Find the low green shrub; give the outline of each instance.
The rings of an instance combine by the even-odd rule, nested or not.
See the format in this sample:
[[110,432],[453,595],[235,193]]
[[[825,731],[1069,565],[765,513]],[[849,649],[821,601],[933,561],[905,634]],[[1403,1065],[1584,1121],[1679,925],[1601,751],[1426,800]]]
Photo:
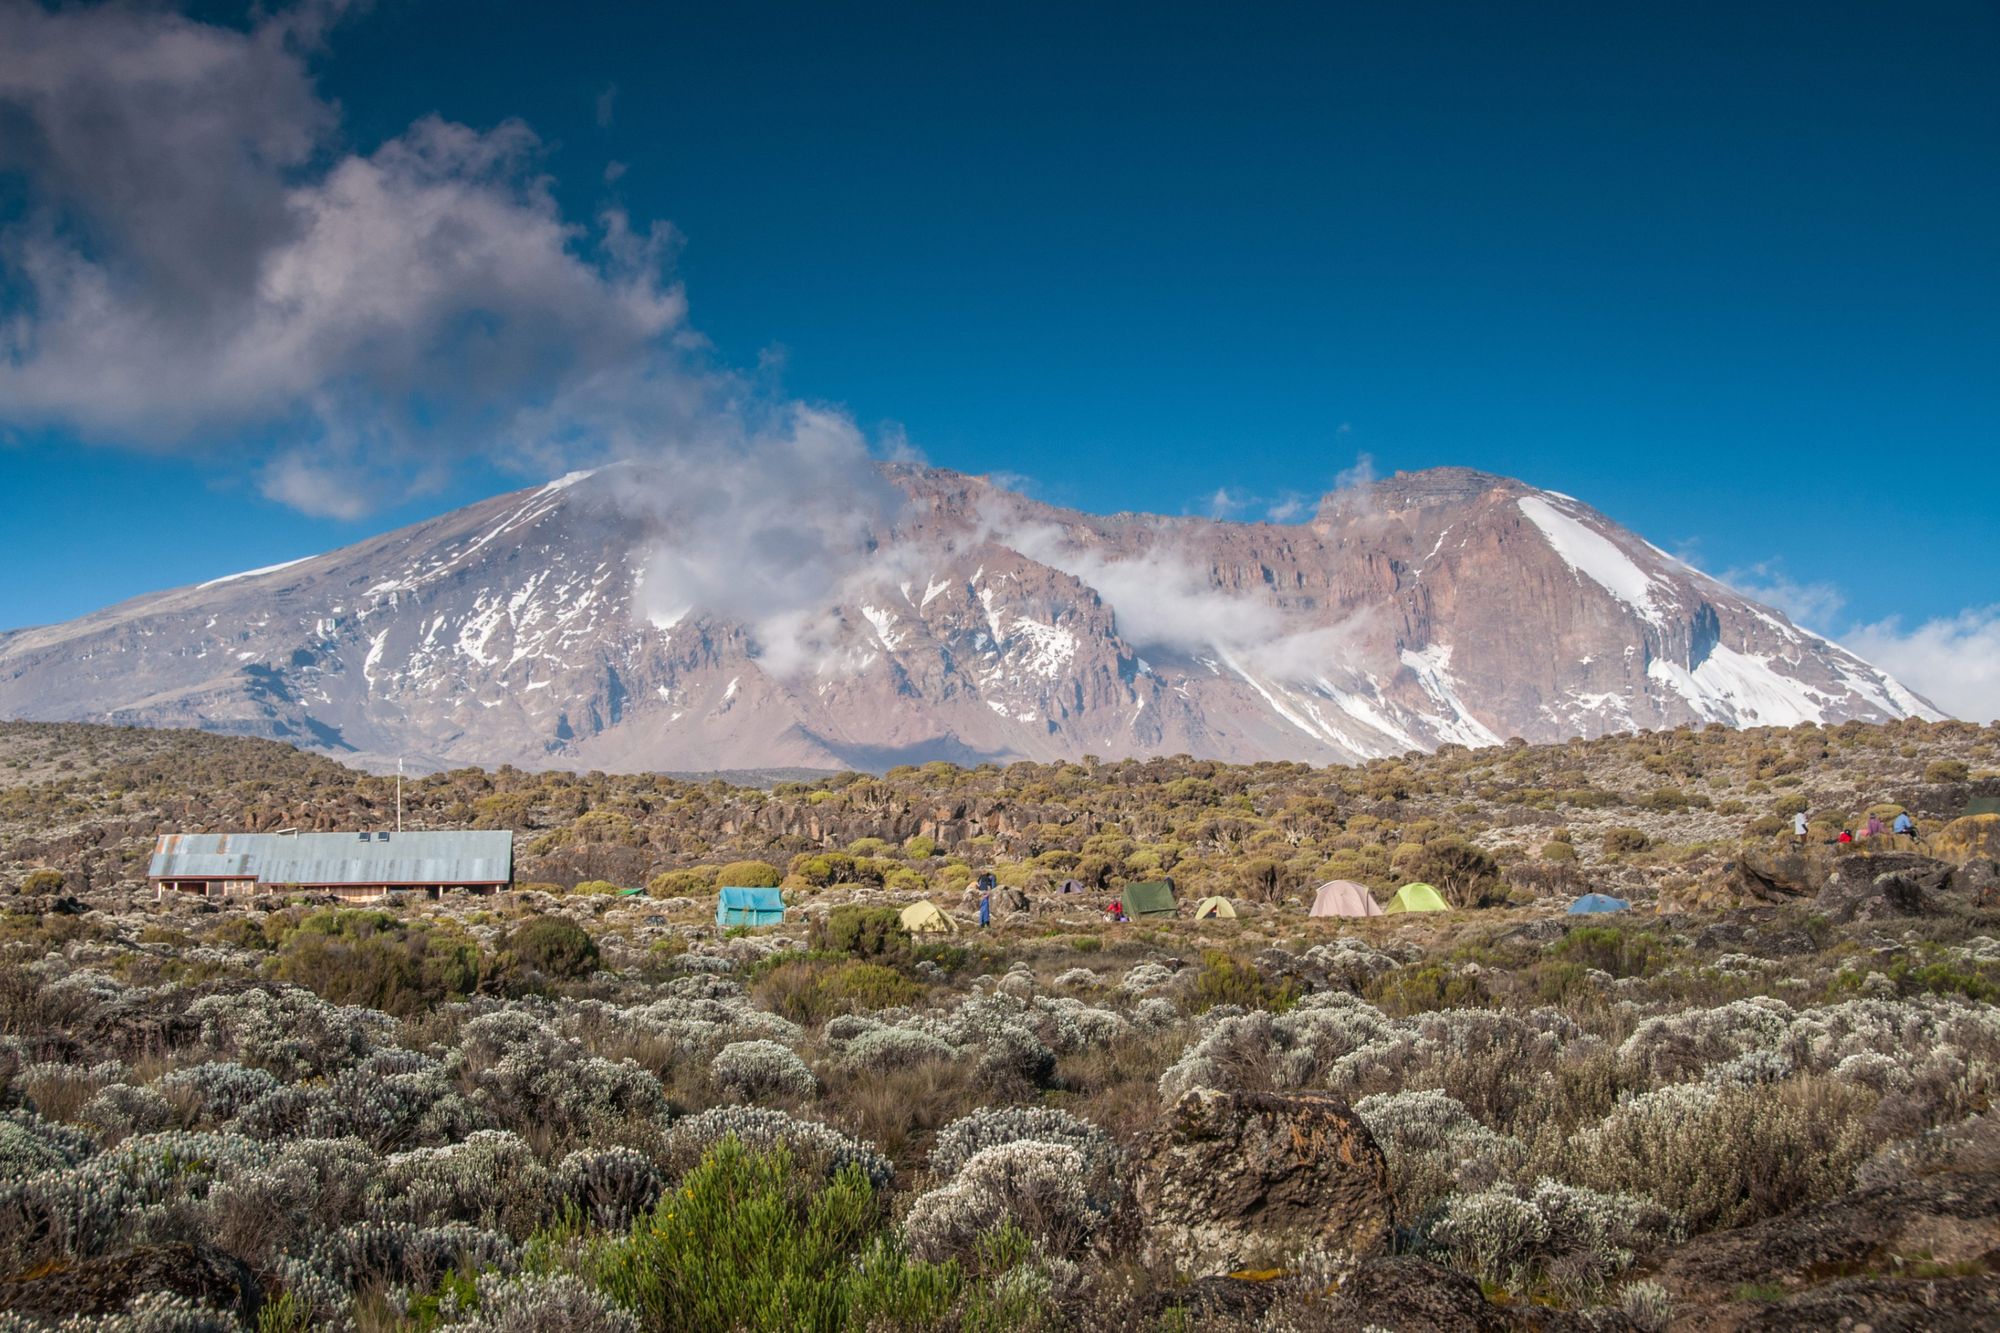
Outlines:
[[788,1333],[866,1327],[878,1319],[900,1327],[911,1316],[939,1319],[955,1302],[963,1278],[958,1266],[914,1264],[888,1242],[881,1203],[860,1166],[849,1166],[827,1181],[795,1168],[788,1149],[753,1154],[733,1138],[726,1139],[626,1234],[591,1244],[584,1249],[582,1269],[595,1284],[652,1330],[692,1333]]
[[1291,1007],[1299,997],[1296,983],[1288,977],[1274,984],[1255,966],[1220,950],[1207,950],[1203,956],[1203,963],[1195,977],[1188,1001],[1190,1012],[1199,1013],[1223,1004],[1235,1004],[1249,1008],[1282,1011]]
[[512,957],[546,975],[558,979],[573,979],[585,976],[596,970],[599,960],[599,950],[590,935],[574,922],[562,917],[538,917],[523,923],[507,936],[505,949]]
[[778,868],[768,862],[757,860],[746,860],[724,864],[715,872],[714,885],[731,887],[777,887],[783,878]]
[[867,958],[907,956],[910,946],[910,934],[902,925],[898,911],[890,907],[873,908],[856,905],[844,905],[812,921],[809,931],[809,942],[812,948]]
[[277,978],[308,988],[325,999],[342,1004],[358,1004],[406,1017],[437,1002],[474,993],[489,970],[477,941],[452,929],[421,923],[405,923],[389,912],[336,909],[311,914],[283,936],[272,970]]

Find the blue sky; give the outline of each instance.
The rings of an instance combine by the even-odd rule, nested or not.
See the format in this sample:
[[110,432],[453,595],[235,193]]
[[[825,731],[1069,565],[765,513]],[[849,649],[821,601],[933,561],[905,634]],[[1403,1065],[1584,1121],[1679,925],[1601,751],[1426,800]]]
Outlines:
[[[182,172],[255,210],[260,188],[330,182],[433,117],[487,136],[515,120],[534,132],[505,189],[545,176],[544,214],[574,228],[568,251],[595,274],[616,267],[604,210],[632,236],[671,223],[648,259],[665,276],[589,293],[488,381],[465,349],[392,372],[351,339],[335,365],[243,364],[299,388],[239,413],[227,397],[244,375],[170,358],[105,390],[46,369],[0,382],[0,522],[10,539],[0,627],[66,618],[128,595],[311,553],[516,484],[565,452],[528,446],[510,414],[498,463],[478,441],[513,404],[561,401],[574,365],[611,364],[648,338],[672,341],[682,370],[735,395],[836,405],[876,442],[904,439],[934,464],[1018,476],[1039,497],[1081,507],[1256,516],[1324,490],[1365,454],[1378,472],[1462,463],[1577,494],[1647,536],[1890,658],[1998,650],[2000,524],[2000,12],[1987,3],[1601,5],[1084,6],[548,6],[383,0],[322,24],[313,10],[241,60],[293,62],[311,95],[245,83],[312,142],[264,144],[271,181]],[[9,149],[0,116],[0,216],[21,229],[61,186],[48,158]],[[537,278],[495,296],[501,325],[575,279],[543,255]],[[95,207],[151,218],[153,198],[66,199],[55,228]],[[203,302],[178,286],[146,307],[145,329]],[[462,145],[422,169],[492,184]],[[20,273],[0,266],[0,314],[31,303]],[[452,330],[490,316],[477,304],[422,315]],[[12,75],[0,102],[63,97]],[[609,323],[619,334],[574,354],[562,338]],[[246,31],[251,20],[224,6],[195,16]],[[170,136],[146,161],[206,149]],[[393,428],[373,420],[374,394],[396,399]],[[102,32],[44,37],[102,52]],[[179,269],[224,272],[208,253]]]

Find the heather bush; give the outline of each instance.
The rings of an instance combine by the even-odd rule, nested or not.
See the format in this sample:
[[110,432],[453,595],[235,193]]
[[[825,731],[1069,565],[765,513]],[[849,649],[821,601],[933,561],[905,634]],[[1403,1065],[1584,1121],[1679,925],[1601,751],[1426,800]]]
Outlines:
[[1743,1224],[1833,1195],[1848,1186],[1854,1169],[1871,1145],[1867,1118],[1876,1098],[1865,1091],[1818,1078],[1800,1078],[1766,1087],[1717,1087],[1690,1084],[1668,1085],[1623,1102],[1599,1124],[1574,1134],[1563,1152],[1565,1174],[1577,1183],[1608,1193],[1628,1193],[1651,1198],[1677,1215],[1690,1233]]
[[1282,1010],[1290,1006],[1297,998],[1296,984],[1289,978],[1273,982],[1256,967],[1224,952],[1212,950],[1204,952],[1202,966],[1195,972],[1191,988],[1187,993],[1190,1012],[1200,1013],[1219,1005],[1236,1005],[1244,1008]]
[[818,1088],[817,1080],[804,1060],[788,1048],[773,1041],[759,1039],[732,1043],[722,1048],[710,1064],[710,1077],[719,1088],[741,1100],[753,1102],[767,1098],[803,1099],[813,1096]]
[[1570,1304],[1597,1298],[1607,1281],[1624,1272],[1633,1263],[1636,1248],[1672,1237],[1675,1227],[1664,1211],[1643,1201],[1542,1180],[1527,1192],[1501,1188],[1450,1197],[1426,1237],[1447,1262],[1488,1283],[1525,1293],[1551,1294]]
[[612,1333],[640,1333],[642,1326],[637,1318],[581,1279],[567,1274],[504,1276],[484,1274],[477,1285],[477,1309],[470,1320],[449,1325],[476,1333]]
[[1460,1102],[1435,1089],[1369,1095],[1354,1103],[1354,1111],[1366,1125],[1387,1159],[1400,1219],[1407,1225],[1419,1225],[1450,1196],[1481,1191],[1511,1179],[1524,1163],[1527,1149],[1520,1140],[1494,1131],[1473,1117]]
[[653,1206],[665,1188],[665,1179],[649,1157],[628,1147],[616,1146],[598,1149],[580,1149],[563,1158],[551,1174],[551,1192],[559,1208],[571,1208],[588,1224],[606,1230],[625,1230],[633,1219]]
[[1105,1224],[1105,1213],[1091,1202],[1085,1189],[1086,1166],[1083,1154],[1068,1144],[1021,1138],[978,1150],[943,1184],[917,1197],[905,1219],[904,1234],[913,1256],[932,1261],[968,1255],[977,1241],[1010,1222],[1029,1237],[1044,1258],[1070,1258],[1085,1249]]
[[789,1164],[830,1177],[851,1166],[857,1167],[873,1188],[884,1188],[894,1177],[894,1167],[869,1144],[861,1143],[820,1122],[803,1119],[773,1108],[731,1106],[714,1108],[674,1123],[666,1142],[668,1164],[681,1170],[690,1170],[727,1139],[735,1139],[747,1150],[761,1153],[783,1148]]
[[303,989],[287,987],[208,996],[196,1001],[187,1011],[200,1025],[201,1042],[211,1051],[289,1081],[337,1072],[391,1041],[396,1025],[388,1015],[364,1008],[332,1004]]

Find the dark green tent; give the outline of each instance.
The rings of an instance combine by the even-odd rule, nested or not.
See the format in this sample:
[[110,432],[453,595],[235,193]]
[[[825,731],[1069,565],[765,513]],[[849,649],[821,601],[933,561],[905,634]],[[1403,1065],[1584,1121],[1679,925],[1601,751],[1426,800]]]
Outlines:
[[1171,880],[1164,881],[1132,883],[1123,890],[1122,900],[1127,916],[1134,918],[1154,916],[1172,916],[1177,914],[1177,905]]
[[1969,798],[1962,813],[1966,817],[1990,814],[2000,814],[2000,797],[1988,796],[1975,796]]

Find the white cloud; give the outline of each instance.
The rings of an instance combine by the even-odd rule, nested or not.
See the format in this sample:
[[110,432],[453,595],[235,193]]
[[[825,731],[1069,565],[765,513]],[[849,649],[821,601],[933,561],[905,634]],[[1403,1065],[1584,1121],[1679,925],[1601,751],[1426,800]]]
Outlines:
[[1983,723],[2000,720],[2000,605],[1965,610],[1954,616],[1934,618],[1905,631],[1900,616],[1848,630],[1842,637],[1843,645],[1882,668],[1954,716]]
[[842,637],[836,610],[874,574],[866,559],[872,537],[892,525],[903,510],[903,496],[873,467],[865,439],[845,415],[800,405],[761,435],[734,448],[655,451],[650,457],[667,475],[666,484],[626,497],[663,535],[646,560],[638,617],[658,623],[674,623],[693,610],[748,628],[764,669],[778,677],[792,677],[827,660]]
[[68,428],[90,439],[160,449],[237,449],[270,494],[314,513],[358,514],[448,458],[508,445],[532,459],[549,452],[549,440],[525,438],[530,420],[575,440],[575,424],[550,421],[550,404],[594,404],[603,387],[707,375],[685,359],[685,298],[668,275],[674,236],[663,223],[641,228],[613,209],[583,225],[563,215],[540,168],[544,148],[529,127],[512,120],[484,130],[429,116],[365,153],[340,142],[337,108],[318,93],[306,63],[341,4],[296,5],[238,31],[147,7],[43,8],[0,0],[0,174],[23,204],[0,227],[0,288],[8,292],[9,318],[0,325],[0,421]]
[[[1745,596],[1781,610],[1797,625],[1825,633],[1837,623],[1846,604],[1846,597],[1839,587],[1829,582],[1802,582],[1790,576],[1779,560],[1766,560],[1745,568],[1726,570],[1719,579]],[[1693,567],[1692,560],[1681,558],[1683,563]]]

